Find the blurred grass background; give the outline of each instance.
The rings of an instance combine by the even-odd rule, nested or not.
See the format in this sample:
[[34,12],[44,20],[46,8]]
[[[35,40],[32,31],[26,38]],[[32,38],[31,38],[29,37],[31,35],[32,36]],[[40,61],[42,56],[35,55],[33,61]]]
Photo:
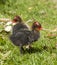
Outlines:
[[[57,41],[57,37],[51,38],[51,39],[44,36],[46,35],[50,32],[41,31],[41,36],[39,40],[33,44],[34,50],[32,50],[32,53],[30,53],[26,52],[24,55],[20,55],[19,48],[13,45],[9,39],[8,37],[10,36],[8,34],[4,32],[0,33],[0,65],[57,65],[57,51],[56,47]],[[8,18],[14,19],[12,18],[16,15],[20,15],[22,18],[24,22],[28,20],[33,18],[40,22],[42,25],[42,27],[49,29],[53,29],[53,28],[57,27],[57,1],[55,0],[0,0],[0,18],[5,18],[3,17]],[[0,24],[0,30],[4,29],[3,28],[3,25]],[[44,47],[45,46],[47,47]]]

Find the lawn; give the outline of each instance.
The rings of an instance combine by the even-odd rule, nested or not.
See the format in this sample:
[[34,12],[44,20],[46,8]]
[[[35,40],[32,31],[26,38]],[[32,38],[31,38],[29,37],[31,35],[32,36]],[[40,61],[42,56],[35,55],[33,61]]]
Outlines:
[[[40,39],[36,42],[32,44],[32,45],[34,49],[33,50],[32,49],[30,53],[26,51],[26,53],[22,55],[20,55],[19,47],[17,47],[11,43],[10,39],[9,41],[9,36],[8,34],[4,32],[0,33],[0,65],[57,65],[57,50],[56,46],[57,42],[57,37],[55,37],[49,38],[45,36],[50,32],[43,31],[39,32],[41,33],[41,35]],[[4,18],[3,17],[14,19],[12,18],[16,15],[20,15],[22,18],[24,22],[33,18],[38,21],[43,25],[41,26],[48,29],[52,29],[56,27],[57,27],[57,2],[53,2],[52,0],[1,0],[0,3],[0,18]],[[4,29],[3,28],[3,25],[0,24],[0,30]],[[33,23],[29,23],[29,25],[31,24]]]

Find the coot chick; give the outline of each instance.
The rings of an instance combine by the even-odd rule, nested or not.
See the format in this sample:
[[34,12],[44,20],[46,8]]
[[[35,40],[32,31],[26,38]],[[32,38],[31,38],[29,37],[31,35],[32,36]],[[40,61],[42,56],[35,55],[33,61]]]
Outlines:
[[22,23],[17,23],[17,24],[13,26],[13,32],[11,36],[10,35],[10,40],[11,40],[13,44],[20,47],[20,53],[23,53],[24,49],[23,46],[32,44],[34,42],[38,40],[40,36],[40,31],[42,28],[40,23],[38,22],[34,22],[32,25],[32,30],[29,30],[26,25],[25,25]]

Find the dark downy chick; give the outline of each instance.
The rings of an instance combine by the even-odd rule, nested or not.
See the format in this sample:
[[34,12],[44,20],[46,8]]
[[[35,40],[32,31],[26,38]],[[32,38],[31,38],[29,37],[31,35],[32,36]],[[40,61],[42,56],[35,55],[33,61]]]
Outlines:
[[5,25],[4,27],[4,31],[9,33],[10,32],[12,31],[12,28],[15,24],[20,23],[22,22],[23,24],[21,17],[19,16],[15,16],[13,20],[9,20]]
[[20,29],[29,29],[23,22],[20,16],[15,16],[12,22],[16,24],[14,25],[12,30],[12,34],[16,34]]
[[42,28],[40,23],[36,22],[34,22],[32,26],[32,30],[29,30],[26,25],[25,25],[22,23],[17,23],[17,24],[13,26],[13,32],[11,36],[10,35],[10,40],[11,40],[13,44],[20,47],[20,52],[22,53],[24,51],[23,46],[32,44],[33,42],[37,41],[40,36],[40,32],[41,28]]

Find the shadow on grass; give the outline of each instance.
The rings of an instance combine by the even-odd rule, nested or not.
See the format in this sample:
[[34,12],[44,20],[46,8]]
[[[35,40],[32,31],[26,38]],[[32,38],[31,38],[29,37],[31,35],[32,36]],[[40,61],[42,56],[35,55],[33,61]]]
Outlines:
[[25,55],[27,53],[31,53],[29,54],[34,53],[39,53],[37,52],[41,53],[43,51],[47,51],[51,53],[53,53],[51,52],[57,48],[53,47],[51,48],[47,46],[44,46],[40,48],[36,47],[37,48],[34,47],[30,49],[26,49],[25,51]]
[[44,50],[36,47],[35,49],[34,47],[30,49],[26,49],[25,52],[26,53],[35,53],[43,51]]
[[34,48],[26,49],[25,49],[23,53],[19,54],[22,55],[29,53],[28,54],[38,53],[39,51],[39,53],[43,51],[42,49],[36,48],[32,47]]

